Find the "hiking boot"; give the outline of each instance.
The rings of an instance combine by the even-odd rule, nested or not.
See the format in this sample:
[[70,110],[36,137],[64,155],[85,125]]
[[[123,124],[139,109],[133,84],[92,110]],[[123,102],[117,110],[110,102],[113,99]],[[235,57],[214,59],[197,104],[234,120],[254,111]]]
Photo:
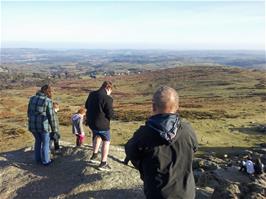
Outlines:
[[99,166],[98,167],[99,170],[102,171],[110,171],[111,169],[111,167],[106,163],[108,162],[101,162]]
[[125,165],[128,165],[129,159],[127,157],[121,162]]
[[99,163],[98,159],[97,161],[98,154],[97,153],[93,153],[93,154],[89,161],[91,163]]

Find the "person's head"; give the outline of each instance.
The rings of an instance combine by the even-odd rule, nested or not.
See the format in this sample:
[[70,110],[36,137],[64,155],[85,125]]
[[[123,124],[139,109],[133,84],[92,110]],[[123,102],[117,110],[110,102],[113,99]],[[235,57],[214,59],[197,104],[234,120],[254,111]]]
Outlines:
[[50,85],[47,84],[41,87],[41,92],[43,93],[50,98],[52,98],[52,89]]
[[77,112],[79,114],[83,116],[86,114],[86,108],[82,107],[80,107]]
[[179,107],[179,97],[175,89],[172,88],[167,86],[162,86],[154,93],[152,101],[153,105],[153,110],[154,114],[171,113],[175,113],[178,111]]
[[111,82],[109,81],[104,81],[101,87],[101,89],[105,89],[107,93],[107,95],[110,95],[112,91],[113,86]]
[[59,104],[57,102],[53,102],[53,107],[55,112],[58,112],[59,110]]

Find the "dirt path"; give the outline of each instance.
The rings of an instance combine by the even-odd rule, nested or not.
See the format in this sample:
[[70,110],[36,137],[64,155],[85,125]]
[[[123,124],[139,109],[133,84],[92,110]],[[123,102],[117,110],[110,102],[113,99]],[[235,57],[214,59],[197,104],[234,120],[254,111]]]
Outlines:
[[40,165],[36,165],[33,160],[33,152],[29,148],[0,154],[0,188],[0,198],[12,198],[19,199],[32,198],[36,199],[41,198],[58,198],[119,198],[144,198],[142,187],[142,183],[139,178],[138,172],[134,169],[128,166],[123,165],[120,161],[124,158],[124,154],[121,148],[111,147],[109,161],[113,171],[107,172],[99,171],[95,165],[88,163],[88,160],[91,154],[91,148],[87,146],[83,148],[73,148],[70,146],[66,146],[63,151],[63,156],[56,157],[54,164],[49,167],[44,167]]

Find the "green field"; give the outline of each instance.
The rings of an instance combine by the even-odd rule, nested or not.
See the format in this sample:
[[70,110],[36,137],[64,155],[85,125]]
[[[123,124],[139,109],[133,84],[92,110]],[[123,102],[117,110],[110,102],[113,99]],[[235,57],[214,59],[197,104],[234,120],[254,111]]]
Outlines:
[[[107,77],[103,77],[95,79],[83,78],[85,79],[60,80],[53,84],[55,90],[53,99],[59,102],[60,106],[59,116],[61,127],[62,140],[69,141],[74,143],[74,138],[71,133],[70,116],[77,110],[79,106],[84,105],[89,91],[98,88],[105,79],[111,80],[115,86],[114,91],[112,95],[114,99],[115,119],[111,124],[112,140],[112,144],[117,145],[123,145],[132,135],[137,128],[146,121],[144,120],[151,115],[151,101],[152,93],[161,85],[167,85],[175,88],[178,92],[180,96],[180,113],[182,117],[190,121],[197,133],[200,144],[202,148],[232,148],[250,147],[255,146],[260,143],[266,142],[266,136],[265,132],[261,132],[261,127],[266,125],[266,72],[262,70],[252,70],[236,68],[222,67],[207,67],[195,66],[193,67],[181,67],[150,72],[148,71],[141,74]],[[37,91],[37,87],[27,87],[22,89],[10,89],[1,91],[0,97],[0,151],[7,151],[32,145],[33,141],[31,134],[27,130],[27,121],[26,114],[28,98]],[[89,129],[85,128],[88,136],[87,143],[91,142],[89,135]]]

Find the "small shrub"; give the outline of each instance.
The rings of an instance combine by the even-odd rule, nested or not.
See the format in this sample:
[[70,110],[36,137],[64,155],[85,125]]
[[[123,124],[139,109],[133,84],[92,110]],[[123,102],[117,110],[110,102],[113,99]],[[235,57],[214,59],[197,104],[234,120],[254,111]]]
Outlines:
[[126,122],[135,121],[143,121],[147,119],[149,116],[151,114],[147,111],[132,110],[128,111],[124,111],[118,110],[120,111],[116,111],[114,116],[114,120],[118,120]]

